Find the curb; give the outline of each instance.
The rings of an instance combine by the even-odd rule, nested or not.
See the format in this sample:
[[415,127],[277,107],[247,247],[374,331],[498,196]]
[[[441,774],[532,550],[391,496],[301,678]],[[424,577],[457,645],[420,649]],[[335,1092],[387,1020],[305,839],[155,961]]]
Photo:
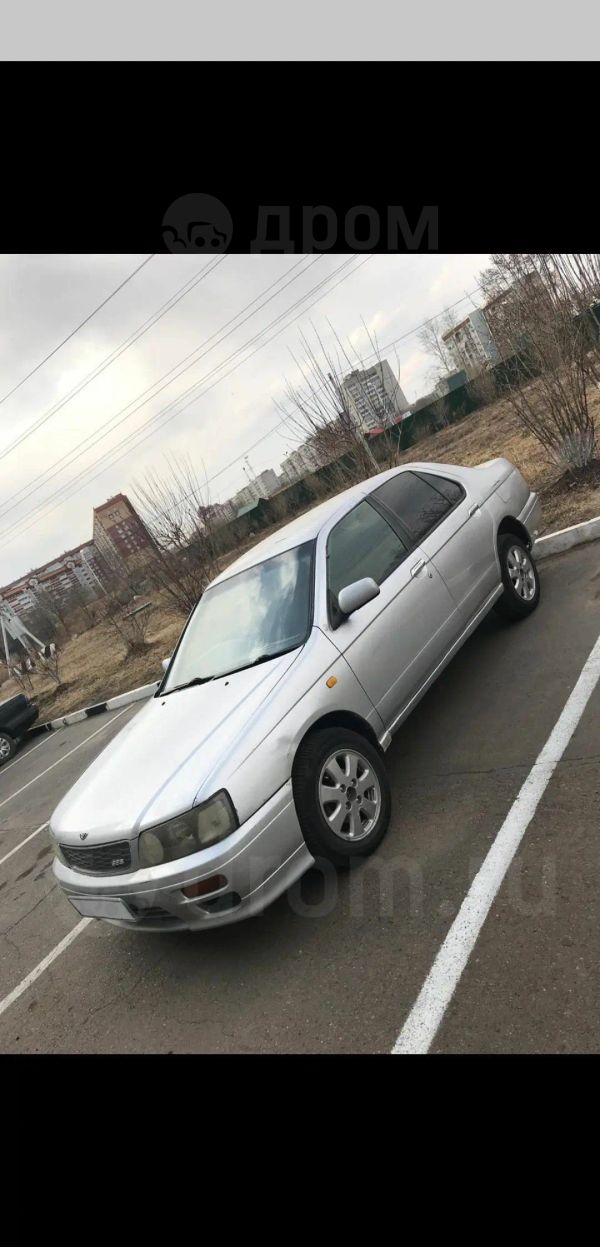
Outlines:
[[566,528],[537,539],[534,546],[534,552],[537,560],[565,551],[578,545],[594,540],[600,539],[600,516],[592,519]]
[[[47,731],[57,730],[112,709],[116,709],[153,696],[161,681],[157,681],[116,696],[110,699],[76,711],[71,712],[64,716],[43,724],[37,725],[30,729],[28,737]],[[600,539],[600,516],[590,520],[577,524],[539,538],[535,541],[534,550],[537,560],[565,551],[583,543]]]
[[119,708],[150,697],[154,694],[159,685],[160,681],[155,682],[121,694],[102,702],[71,712],[63,716],[43,724],[36,725],[30,729],[28,736],[36,735],[45,731],[54,731],[110,710]]

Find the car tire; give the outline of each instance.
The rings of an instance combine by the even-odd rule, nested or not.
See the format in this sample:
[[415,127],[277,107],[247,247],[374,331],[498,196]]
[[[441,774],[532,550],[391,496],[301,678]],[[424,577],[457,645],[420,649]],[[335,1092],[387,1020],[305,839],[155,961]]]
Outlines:
[[504,592],[495,604],[494,610],[502,617],[510,621],[520,620],[531,614],[539,604],[540,596],[540,583],[538,571],[531,551],[521,537],[511,534],[504,534],[499,538],[498,551]]
[[17,743],[15,739],[7,733],[3,731],[0,731],[0,767],[11,759],[14,755]]
[[315,731],[308,736],[299,749],[293,769],[293,793],[299,821],[307,845],[314,858],[325,858],[338,867],[347,867],[354,859],[369,855],[377,848],[387,831],[391,812],[390,784],[382,755],[364,736],[352,730],[335,726]]

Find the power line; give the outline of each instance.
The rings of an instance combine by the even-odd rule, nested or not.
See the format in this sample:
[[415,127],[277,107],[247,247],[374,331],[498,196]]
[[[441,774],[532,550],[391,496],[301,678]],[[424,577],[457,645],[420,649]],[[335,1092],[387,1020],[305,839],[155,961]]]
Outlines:
[[[437,320],[440,315],[453,309],[477,292],[483,289],[478,283],[473,291],[467,292],[458,300],[453,304],[449,305],[436,314],[422,322],[414,328],[404,333],[380,349],[382,350],[388,350],[399,342],[412,335],[421,329]],[[379,353],[375,351],[364,358],[368,360]]]
[[[170,412],[172,408],[177,406],[181,399],[191,395],[186,403],[180,409],[173,412],[160,422],[160,427],[176,416],[193,402],[196,397],[200,397],[195,392],[208,381],[213,374],[222,370],[225,366],[228,363],[254,343],[260,340],[268,330],[275,325],[292,311],[298,304],[303,302],[323,286],[331,281],[331,277],[354,261],[356,257],[352,256],[336,269],[333,274],[325,278],[305,294],[293,304],[282,312],[271,322],[240,347],[235,350],[223,361],[219,364],[213,367],[206,375],[195,382],[158,412],[144,425],[140,426],[124,438],[117,445],[112,447],[102,456],[96,462],[91,464],[69,482],[69,487],[93,470],[95,466],[102,462],[112,455],[114,451],[119,449],[128,443],[132,442],[131,450],[136,445],[153,435],[156,430],[152,429],[143,438],[136,438],[142,429],[155,423],[166,413]],[[36,513],[44,508],[47,502],[52,501],[57,495],[63,492],[60,488],[53,494],[42,500],[35,509]],[[22,519],[16,521],[7,529],[0,536],[4,537],[8,534],[19,528],[22,523]],[[125,457],[130,451],[126,451],[115,460],[111,460],[107,466]],[[202,392],[206,392],[224,378],[220,377],[209,386]],[[80,453],[73,461],[81,457]],[[317,256],[316,260],[321,259],[321,256]],[[233,371],[238,365],[228,371]],[[297,314],[302,315],[302,311]],[[229,372],[223,375],[229,375]],[[96,438],[97,441],[102,439]]]
[[[189,406],[197,397],[201,397],[232,372],[234,371],[255,354],[263,346],[268,344],[301,315],[307,311],[324,296],[320,295],[308,308],[304,309],[291,318],[287,325],[283,326],[279,329],[264,343],[257,347],[244,359],[240,361],[225,373],[223,377],[218,378],[199,395],[195,395],[182,407],[177,411],[174,412],[161,422],[158,428],[162,428],[171,419],[178,415]],[[112,459],[110,457],[115,449],[120,449],[120,447],[131,441],[140,430],[138,429],[124,439],[115,447],[114,447],[98,460],[97,464],[100,463],[108,457],[109,461],[104,468],[88,481],[84,481],[74,492],[78,492],[99,477],[108,468],[119,462],[129,454],[131,449],[145,441],[159,429],[152,430],[143,437],[134,442],[130,449],[125,451],[120,455]],[[275,433],[279,427],[287,422],[291,413],[287,413],[285,417],[280,421],[270,430],[259,438],[252,446],[246,448],[241,454],[237,456],[221,469],[208,478],[206,483],[209,484],[220,476],[241,459],[254,448],[268,437]],[[156,414],[149,423],[152,423],[165,412],[168,412],[170,408],[174,406],[179,402],[181,398],[192,392],[202,385],[206,379],[212,375],[215,371],[219,371],[229,360],[225,360],[222,364],[217,366],[211,370],[207,377],[195,383],[169,404],[163,410]],[[381,349],[387,350],[397,342],[406,338],[417,332],[425,325],[437,319],[438,313],[415,326]],[[258,338],[281,319],[287,315],[297,304],[293,304],[291,308],[281,314],[268,326],[247,343],[240,348],[228,358],[232,358],[254,342]],[[75,478],[72,483],[75,483],[92,471],[96,464],[92,464]],[[443,311],[449,311],[463,302],[468,295],[462,297],[453,304],[441,310]],[[7,534],[12,532],[16,528],[18,529],[22,521],[16,521],[10,528],[6,530]],[[37,518],[34,522],[14,535],[22,535],[23,532],[27,531],[37,523]],[[44,500],[38,506],[38,510],[44,507],[48,501],[52,501],[56,494]],[[353,256],[337,269],[336,273],[347,266],[355,257]],[[53,507],[49,508],[40,518],[42,518],[62,504],[58,503]],[[343,277],[330,289],[333,289],[348,277],[354,274],[350,273]],[[327,277],[313,289],[317,289],[331,279]],[[360,264],[352,271],[355,272],[364,265]],[[370,254],[363,262],[363,264],[373,257]],[[303,302],[307,296],[303,296],[304,297],[296,302]],[[8,537],[9,542],[15,539],[13,537]],[[374,351],[371,355],[376,356],[378,352]],[[184,501],[187,496],[183,496],[181,501]],[[372,358],[369,354],[365,359]],[[5,534],[0,534],[2,538]]]
[[[441,314],[452,310],[482,288],[478,283],[473,291],[468,292],[454,303],[444,308],[440,312],[425,320],[382,347],[380,351],[376,350],[363,357],[363,363],[380,355],[382,351],[386,351],[399,342],[413,335],[421,329],[438,319]],[[249,447],[217,472],[207,479],[206,485],[211,483],[266,439],[276,433],[281,426],[286,424],[292,413],[288,411],[286,415]],[[315,392],[323,391],[325,384],[318,387]],[[185,501],[190,495],[182,495],[181,501]]]
[[[116,429],[173,382],[165,380],[180,368],[174,380],[192,367],[235,330],[227,328],[235,321],[239,321],[236,330],[302,274],[288,280],[277,293],[264,300],[255,310],[241,320],[238,319],[264,296],[308,258],[303,256],[288,271],[271,283],[257,296],[211,335],[180,360],[170,369],[107,420],[100,427],[77,444],[29,482],[7,498],[0,513],[0,517],[4,517],[37,491],[40,486],[47,483],[61,472],[61,464],[69,466],[110,433]],[[318,256],[305,267],[304,272],[323,257]],[[212,347],[208,346],[220,333],[222,337]],[[198,358],[187,363],[196,354]]]
[[[110,458],[114,451],[134,439],[136,434],[140,432],[139,428],[125,438],[117,446],[112,448],[94,464],[90,465],[68,483],[69,493],[68,499],[62,499],[53,506],[46,510],[31,523],[22,528],[20,528],[22,521],[17,521],[0,535],[6,544],[30,529],[39,521],[37,520],[44,518],[59,506],[64,505],[64,501],[70,500],[74,493],[78,492],[100,476],[107,468],[112,466],[128,455],[130,451],[145,441],[172,419],[179,414],[194,402],[196,398],[201,397],[243,364],[245,363],[264,346],[268,344],[272,341],[292,323],[312,307],[320,300],[326,292],[322,291],[307,308],[303,308],[298,312],[285,324],[279,327],[265,342],[259,343],[244,359],[240,360],[224,373],[223,376],[219,377],[203,390],[201,395],[193,395],[184,406],[166,416],[157,427],[156,429],[152,429],[143,436],[133,443],[133,445],[115,458],[111,459]],[[231,359],[245,350],[259,339],[271,328],[281,320],[288,316],[290,312],[300,303],[305,302],[307,298],[317,290],[330,282],[332,277],[339,273],[341,269],[347,268],[357,257],[353,255],[341,265],[336,270],[300,299],[294,304],[276,317],[273,321],[246,343],[239,348],[226,360],[212,369],[206,377],[201,379],[190,387],[181,395],[180,395],[163,409],[156,414],[148,424],[154,423],[157,419],[180,401],[180,399],[199,387],[216,371],[221,370],[224,366]],[[109,457],[109,462],[89,480],[85,481],[74,490],[71,487],[86,476],[100,463]],[[356,265],[352,272],[348,273],[331,287],[333,289],[349,277],[372,258],[369,254],[360,264]],[[41,502],[38,506],[37,511],[42,510],[48,502],[52,501],[57,495],[56,493]],[[214,475],[214,479],[228,469],[224,468]],[[57,493],[63,494],[64,490],[60,489]],[[249,453],[250,447],[243,453]],[[263,436],[259,441],[265,440]],[[7,535],[13,532],[13,536]],[[243,459],[243,455],[239,456]]]
[[51,351],[16,385],[0,399],[0,406],[10,397],[51,358],[87,324],[108,302],[112,300],[115,296],[147,264],[154,258],[154,253],[149,256],[114,290],[81,322]]
[[[96,466],[108,457],[109,461],[101,470],[88,480],[79,485],[77,489],[69,492],[69,500],[74,492],[78,492],[99,477],[108,468],[127,457],[130,451],[145,441],[172,419],[188,407],[197,398],[202,397],[223,380],[261,349],[272,341],[291,324],[318,302],[323,295],[322,294],[307,308],[303,309],[290,319],[288,323],[282,326],[266,341],[262,343],[236,364],[213,382],[199,395],[193,395],[183,407],[167,416],[156,428],[151,430],[138,440],[127,450],[113,459],[110,458],[114,451],[133,439],[139,430],[135,430],[124,439],[117,446],[112,448],[94,464],[90,465],[85,469],[68,484],[75,484],[90,472]],[[152,424],[163,414],[178,403],[180,399],[195,390],[216,371],[220,371],[227,362],[260,338],[281,319],[286,317],[290,311],[317,289],[325,284],[342,269],[347,267],[356,257],[352,256],[349,260],[340,265],[336,271],[322,281],[310,292],[277,317],[267,326],[245,344],[239,348],[226,360],[211,370],[207,376],[195,383],[154,416],[148,423]],[[287,413],[286,417],[281,420],[271,429],[222,468],[207,479],[207,484],[211,483],[225,472],[263,441],[277,431],[282,425],[286,423],[291,413]],[[426,325],[436,320],[441,312],[431,317],[427,318],[386,345],[382,350],[388,350],[398,342],[413,335]],[[458,306],[476,290],[481,288],[478,284],[474,291],[468,292],[454,303],[445,307],[442,311],[449,311]],[[354,268],[351,273],[348,273],[330,288],[334,289],[373,257],[369,254],[364,261]],[[39,519],[35,519],[32,523],[7,538],[9,542],[26,532],[37,523]],[[37,518],[43,518],[62,504],[60,501]],[[14,529],[18,529],[22,521],[18,521],[6,530],[6,535],[12,533]],[[37,508],[39,510],[45,506],[47,502],[52,501],[56,494],[42,501]],[[374,351],[364,359],[367,360],[373,356],[377,356],[378,352]],[[180,501],[184,501],[187,496],[185,494]],[[0,537],[4,538],[5,534],[1,533]]]
[[145,321],[127,339],[111,352],[70,391],[59,400],[16,438],[11,444],[0,451],[0,461],[7,456],[43,425],[69,402],[138,340],[202,281],[221,263],[226,259],[226,254],[209,262],[202,272],[189,279]]

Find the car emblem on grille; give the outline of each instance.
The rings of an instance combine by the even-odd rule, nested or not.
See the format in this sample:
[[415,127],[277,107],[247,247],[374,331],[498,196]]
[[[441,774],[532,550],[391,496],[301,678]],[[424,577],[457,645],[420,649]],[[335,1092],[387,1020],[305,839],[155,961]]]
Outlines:
[[85,840],[87,838],[88,834],[89,833],[83,832],[82,833],[78,833],[80,834],[80,838],[81,840]]

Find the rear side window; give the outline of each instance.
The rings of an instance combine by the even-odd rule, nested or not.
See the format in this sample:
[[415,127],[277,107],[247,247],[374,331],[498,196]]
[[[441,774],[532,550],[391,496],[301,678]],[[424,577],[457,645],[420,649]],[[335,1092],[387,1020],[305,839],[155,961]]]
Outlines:
[[402,524],[414,542],[418,543],[441,521],[463,496],[463,489],[453,481],[426,473],[416,473],[409,471],[400,473],[386,482],[373,493],[373,498],[387,508]]
[[387,522],[368,502],[360,503],[339,522],[329,535],[327,550],[327,572],[330,607],[334,623],[337,616],[337,596],[341,589],[364,577],[372,577],[379,585],[395,570],[407,555],[409,549]]
[[418,477],[429,484],[433,488],[442,493],[452,508],[463,497],[464,492],[461,486],[456,482],[440,476],[434,475],[424,472],[418,472]]

